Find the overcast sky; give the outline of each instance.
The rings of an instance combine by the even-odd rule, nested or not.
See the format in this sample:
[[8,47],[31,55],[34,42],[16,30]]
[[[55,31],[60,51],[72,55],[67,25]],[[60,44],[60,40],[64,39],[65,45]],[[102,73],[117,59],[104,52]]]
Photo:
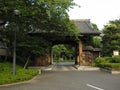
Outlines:
[[79,7],[74,7],[74,9],[70,10],[69,14],[71,19],[90,19],[92,23],[96,23],[97,24],[99,29],[102,29],[104,25],[106,25],[110,19],[111,20],[112,20],[120,18],[120,0],[73,0],[82,7],[78,8]]

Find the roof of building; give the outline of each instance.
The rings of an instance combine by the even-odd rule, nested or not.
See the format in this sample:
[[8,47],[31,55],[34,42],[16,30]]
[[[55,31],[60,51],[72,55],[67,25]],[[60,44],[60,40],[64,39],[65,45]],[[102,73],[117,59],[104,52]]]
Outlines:
[[83,49],[85,51],[93,51],[95,49],[91,46],[84,46]]
[[94,29],[90,21],[90,19],[78,19],[74,20],[76,24],[78,27],[80,34],[86,35],[84,34],[96,35],[100,35],[100,32]]
[[102,50],[99,48],[93,48],[93,46],[84,46],[83,49],[83,51],[91,51],[96,52],[100,52]]
[[[78,26],[79,33],[83,35],[100,35],[101,33],[93,28],[92,23],[91,25],[90,19],[75,19],[72,21],[75,21],[76,25],[77,26]],[[44,33],[48,33],[48,32],[45,31],[46,30],[34,30],[36,31],[30,30],[32,31],[28,32],[28,34],[35,34]],[[53,32],[52,30],[51,32],[49,32],[50,34],[52,32]]]
[[93,52],[94,50],[94,52],[98,52],[102,51],[101,48],[94,48]]

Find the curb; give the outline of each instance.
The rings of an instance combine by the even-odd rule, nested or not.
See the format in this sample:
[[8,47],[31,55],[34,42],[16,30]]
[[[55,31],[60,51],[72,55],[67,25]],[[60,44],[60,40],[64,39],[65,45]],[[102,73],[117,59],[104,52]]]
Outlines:
[[84,66],[76,65],[74,66],[77,70],[84,71],[97,71],[101,69],[97,67],[90,67]]
[[102,68],[99,69],[102,71],[103,71],[113,74],[120,74],[120,71],[109,70]]
[[73,65],[73,66],[75,69],[79,69],[80,65]]
[[53,66],[54,65],[50,65],[48,66],[35,67],[27,67],[31,69],[35,69],[42,70],[38,72],[40,72],[46,70],[52,70]]

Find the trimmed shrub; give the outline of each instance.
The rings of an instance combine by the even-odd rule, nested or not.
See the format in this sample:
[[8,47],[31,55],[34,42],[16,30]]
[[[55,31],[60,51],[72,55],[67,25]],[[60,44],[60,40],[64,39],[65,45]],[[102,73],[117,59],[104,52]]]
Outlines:
[[105,67],[114,68],[120,68],[120,63],[102,63],[101,62],[100,67],[105,68]]
[[97,57],[94,62],[95,64],[99,64],[105,61],[105,59],[101,57]]
[[112,58],[110,57],[100,57],[96,58],[94,62],[96,66],[99,66],[100,63],[108,63],[112,61]]
[[113,58],[111,57],[106,56],[105,58],[104,56],[105,62],[107,62],[108,63],[113,61]]
[[103,68],[113,68],[111,69],[115,68],[113,69],[119,68],[120,70],[120,56],[115,56],[114,58],[110,57],[104,57],[96,58],[94,62],[96,66]]
[[120,63],[120,56],[115,56],[113,59],[115,63]]

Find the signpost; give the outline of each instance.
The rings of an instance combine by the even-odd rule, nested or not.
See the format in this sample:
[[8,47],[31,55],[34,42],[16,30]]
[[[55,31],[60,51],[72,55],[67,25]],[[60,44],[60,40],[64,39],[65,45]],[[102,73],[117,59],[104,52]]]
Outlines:
[[119,50],[113,50],[113,56],[119,56]]

